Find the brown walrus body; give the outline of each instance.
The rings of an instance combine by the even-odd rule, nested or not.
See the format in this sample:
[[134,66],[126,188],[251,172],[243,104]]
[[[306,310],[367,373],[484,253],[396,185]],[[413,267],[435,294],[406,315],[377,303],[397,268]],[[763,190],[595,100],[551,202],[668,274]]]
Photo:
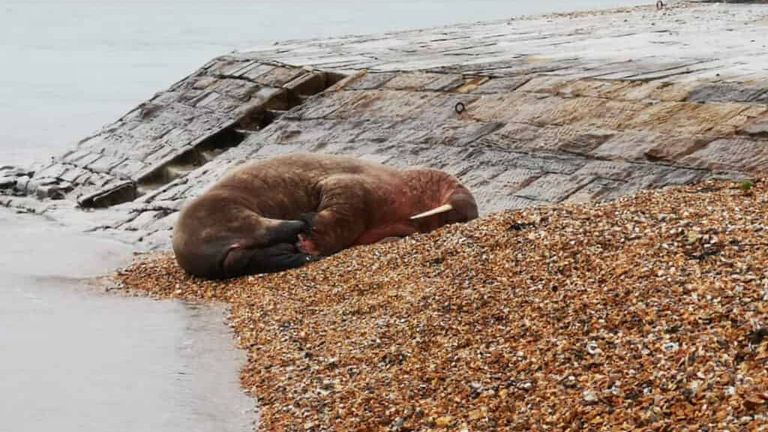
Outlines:
[[173,247],[178,263],[191,274],[209,278],[224,278],[256,273],[280,271],[300,266],[318,257],[332,254],[350,246],[374,243],[389,237],[401,237],[418,232],[428,232],[448,223],[468,221],[477,217],[477,207],[471,193],[449,174],[432,169],[400,170],[348,157],[310,154],[293,154],[264,161],[247,163],[227,175],[182,210],[174,232]]

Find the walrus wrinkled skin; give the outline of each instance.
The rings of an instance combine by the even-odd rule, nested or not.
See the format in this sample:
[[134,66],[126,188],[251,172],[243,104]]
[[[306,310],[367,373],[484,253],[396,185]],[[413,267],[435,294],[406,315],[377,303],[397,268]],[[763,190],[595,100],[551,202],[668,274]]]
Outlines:
[[173,235],[173,249],[179,265],[193,275],[215,279],[286,270],[355,245],[369,244],[393,237],[402,237],[418,232],[428,232],[449,223],[470,221],[478,216],[476,203],[470,192],[449,174],[433,169],[400,170],[348,157],[311,154],[293,154],[264,161],[255,161],[238,167],[182,209]]

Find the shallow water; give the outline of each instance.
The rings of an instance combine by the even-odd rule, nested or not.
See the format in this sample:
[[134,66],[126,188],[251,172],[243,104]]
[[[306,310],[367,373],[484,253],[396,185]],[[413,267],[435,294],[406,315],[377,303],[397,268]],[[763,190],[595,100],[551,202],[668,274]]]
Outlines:
[[169,301],[163,302],[104,293],[105,283],[92,278],[130,261],[131,249],[128,245],[71,232],[39,217],[21,216],[0,209],[0,235],[4,246],[0,258],[0,410],[0,430],[7,431],[231,431],[250,431],[253,418],[253,403],[239,388],[238,369],[244,357],[232,347],[230,330],[224,325],[222,309],[214,307],[197,307]]

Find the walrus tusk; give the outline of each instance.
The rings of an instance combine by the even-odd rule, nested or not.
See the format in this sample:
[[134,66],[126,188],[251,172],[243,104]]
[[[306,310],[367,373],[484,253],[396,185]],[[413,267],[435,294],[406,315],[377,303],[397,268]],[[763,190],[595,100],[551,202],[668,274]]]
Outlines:
[[453,206],[450,204],[444,204],[444,205],[410,217],[411,220],[415,220],[442,213],[444,213],[453,210]]

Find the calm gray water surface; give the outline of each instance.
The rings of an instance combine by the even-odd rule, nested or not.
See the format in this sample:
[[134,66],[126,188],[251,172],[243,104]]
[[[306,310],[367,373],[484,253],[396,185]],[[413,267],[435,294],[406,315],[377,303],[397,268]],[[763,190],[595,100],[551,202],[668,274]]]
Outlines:
[[0,236],[4,244],[0,258],[0,431],[64,431],[68,432],[93,431],[219,431],[240,432],[252,429],[254,403],[239,390],[238,371],[244,356],[233,348],[230,330],[223,324],[221,308],[195,307],[176,302],[127,297],[104,293],[104,283],[93,279],[130,260],[131,248],[127,245],[74,232],[38,217],[17,215],[0,208]]
[[[21,216],[0,209],[0,388],[0,431],[242,431],[250,428],[252,402],[238,389],[237,370],[243,355],[235,351],[219,309],[101,294],[90,277],[107,273],[130,260],[130,246],[82,235],[37,217]],[[368,33],[559,11],[649,3],[637,0],[547,0],[543,1],[499,0],[0,0],[0,164],[26,164],[64,150],[68,145],[106,124],[215,56],[234,50],[244,50],[276,40]]]

